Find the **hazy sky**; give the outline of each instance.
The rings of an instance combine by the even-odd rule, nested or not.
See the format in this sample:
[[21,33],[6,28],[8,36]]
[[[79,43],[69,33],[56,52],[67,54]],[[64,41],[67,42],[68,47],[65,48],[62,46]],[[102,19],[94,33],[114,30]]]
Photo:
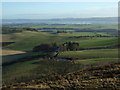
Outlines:
[[116,17],[118,13],[118,3],[116,2],[4,2],[2,5],[2,11],[3,11],[2,15],[3,19],[43,19],[60,18],[80,18],[97,17]]

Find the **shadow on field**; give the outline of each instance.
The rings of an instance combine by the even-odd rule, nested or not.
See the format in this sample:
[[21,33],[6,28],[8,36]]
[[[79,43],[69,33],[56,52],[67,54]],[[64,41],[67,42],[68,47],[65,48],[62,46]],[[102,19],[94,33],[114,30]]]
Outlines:
[[0,46],[5,47],[3,46],[7,46],[16,42],[0,42]]
[[12,63],[22,62],[35,59],[38,58],[40,58],[42,56],[37,54],[39,53],[27,52],[27,53],[17,54],[8,55],[2,56],[2,65],[4,66],[14,64]]

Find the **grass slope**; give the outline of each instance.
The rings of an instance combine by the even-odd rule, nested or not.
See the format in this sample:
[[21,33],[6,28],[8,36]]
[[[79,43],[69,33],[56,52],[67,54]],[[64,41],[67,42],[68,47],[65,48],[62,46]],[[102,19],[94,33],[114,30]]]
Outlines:
[[109,37],[103,38],[68,38],[71,36],[76,36],[76,35],[80,36],[82,34],[74,34],[76,33],[70,34],[71,33],[67,34],[69,33],[65,34],[52,34],[41,32],[31,32],[25,31],[27,32],[18,33],[10,34],[6,35],[8,34],[3,35],[4,38],[3,39],[4,42],[12,41],[17,43],[11,44],[8,46],[4,48],[9,49],[16,50],[27,51],[32,50],[33,47],[42,43],[48,43],[57,42],[59,44],[63,43],[67,41],[75,41],[80,43],[80,47],[82,48],[95,47],[101,47],[108,46],[117,45],[118,41],[118,38],[116,37],[111,37],[107,38]]
[[61,58],[66,58],[79,59],[88,59],[101,58],[117,58],[118,56],[118,50],[116,49],[103,49],[99,50],[95,49],[97,50],[90,50],[76,51],[69,51],[61,52],[58,57]]
[[[96,51],[94,50],[77,51],[70,51],[61,53],[58,58],[71,58],[74,60],[72,61],[58,61],[54,60],[42,59],[28,60],[24,59],[24,62],[18,62],[10,65],[6,66],[3,67],[3,83],[10,84],[10,83],[14,83],[18,81],[30,80],[40,78],[42,78],[41,75],[46,74],[50,74],[54,73],[61,74],[69,73],[76,70],[81,69],[84,67],[91,65],[100,65],[111,63],[115,63],[119,61],[117,55],[118,53],[116,49],[112,49],[114,50],[99,50],[99,53],[97,49]],[[20,61],[20,59],[18,60]],[[9,77],[10,76],[12,77]]]

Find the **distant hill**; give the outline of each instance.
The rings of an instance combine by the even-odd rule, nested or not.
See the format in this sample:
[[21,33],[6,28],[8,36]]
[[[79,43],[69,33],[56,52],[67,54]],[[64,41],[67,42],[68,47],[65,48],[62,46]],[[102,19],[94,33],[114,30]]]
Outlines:
[[95,18],[66,18],[58,19],[60,18],[56,19],[3,19],[2,21],[3,25],[5,23],[40,23],[55,24],[117,24],[118,20],[118,18],[116,17],[97,17]]

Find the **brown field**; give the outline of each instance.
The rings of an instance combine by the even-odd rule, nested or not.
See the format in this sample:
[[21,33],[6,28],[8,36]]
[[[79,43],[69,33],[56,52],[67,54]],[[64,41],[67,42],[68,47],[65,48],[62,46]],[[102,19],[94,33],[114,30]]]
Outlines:
[[3,51],[0,50],[2,53],[0,53],[0,55],[4,56],[7,55],[17,54],[26,53],[22,51],[10,50],[1,50]]
[[40,80],[38,79],[30,81],[17,83],[12,85],[5,85],[4,84],[3,89],[8,90],[12,89],[11,90],[15,88],[15,89],[24,90],[39,90],[37,89],[42,90],[42,89],[49,90],[63,90],[61,89],[68,90],[73,90],[71,89],[78,90],[89,90],[87,89],[94,90],[120,90],[120,63],[114,63],[116,64],[112,64],[97,66],[91,66],[90,68],[82,69],[84,70],[79,70],[75,72],[70,73],[61,75],[55,74],[55,73],[51,75],[44,75],[42,76],[47,78],[45,78]]

